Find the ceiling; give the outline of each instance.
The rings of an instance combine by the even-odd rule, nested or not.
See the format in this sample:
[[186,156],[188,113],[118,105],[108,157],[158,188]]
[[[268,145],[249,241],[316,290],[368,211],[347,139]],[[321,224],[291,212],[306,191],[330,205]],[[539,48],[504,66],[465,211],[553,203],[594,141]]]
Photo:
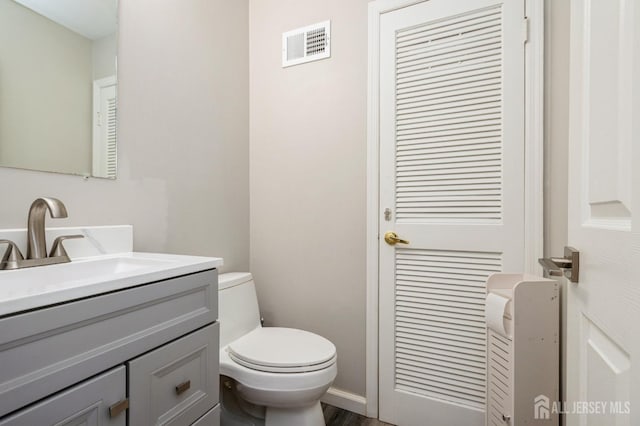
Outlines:
[[117,19],[117,0],[14,0],[14,1],[87,38],[93,40],[101,38],[112,34],[116,31]]

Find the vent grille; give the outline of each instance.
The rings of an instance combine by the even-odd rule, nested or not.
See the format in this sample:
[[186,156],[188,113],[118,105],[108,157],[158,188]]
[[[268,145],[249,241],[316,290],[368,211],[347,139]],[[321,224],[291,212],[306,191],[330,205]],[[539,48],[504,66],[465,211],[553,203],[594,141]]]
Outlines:
[[484,410],[486,387],[486,368],[485,281],[490,274],[501,271],[502,261],[500,253],[414,249],[396,249],[396,282],[395,293],[396,301],[395,324],[396,335],[395,384],[397,389]]
[[283,67],[286,67],[330,57],[330,21],[323,22],[287,32],[283,34],[283,53],[282,57],[283,63]]
[[398,221],[499,221],[502,215],[502,47],[501,8],[496,6],[401,31],[396,34],[396,208]]
[[326,29],[324,27],[313,30],[306,33],[307,43],[306,55],[314,55],[322,53],[325,51],[327,45],[326,40]]
[[487,420],[489,425],[501,426],[507,424],[503,418],[503,414],[507,415],[511,414],[512,408],[510,404],[511,398],[511,375],[512,343],[510,339],[504,337],[489,329],[488,334],[489,357],[488,366],[488,406]]

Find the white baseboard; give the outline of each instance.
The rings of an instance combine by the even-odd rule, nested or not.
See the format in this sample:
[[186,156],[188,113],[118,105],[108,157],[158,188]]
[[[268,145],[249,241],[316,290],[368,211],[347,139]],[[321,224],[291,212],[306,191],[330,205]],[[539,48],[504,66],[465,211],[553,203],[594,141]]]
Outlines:
[[322,402],[342,409],[366,416],[366,398],[356,394],[331,387],[322,399]]

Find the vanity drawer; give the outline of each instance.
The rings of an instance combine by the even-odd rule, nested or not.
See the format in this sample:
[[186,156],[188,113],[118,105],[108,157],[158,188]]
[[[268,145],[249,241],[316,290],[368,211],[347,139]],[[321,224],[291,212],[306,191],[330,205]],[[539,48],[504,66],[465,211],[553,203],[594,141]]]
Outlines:
[[220,409],[221,411],[220,405],[218,405],[212,409],[194,423],[193,422],[192,426],[220,426]]
[[0,407],[0,417],[149,351],[217,320],[217,270],[209,270],[147,284],[85,299],[11,316],[0,318]]
[[126,411],[115,414],[113,418],[109,414],[109,407],[126,399],[126,368],[121,366],[81,383],[7,417],[0,420],[0,426],[41,426],[54,425],[58,426],[71,425],[87,425],[126,426]]
[[219,324],[215,323],[159,348],[129,362],[129,396],[130,400],[129,419],[131,425],[190,425],[204,415],[218,403],[219,391],[218,375],[219,355]]

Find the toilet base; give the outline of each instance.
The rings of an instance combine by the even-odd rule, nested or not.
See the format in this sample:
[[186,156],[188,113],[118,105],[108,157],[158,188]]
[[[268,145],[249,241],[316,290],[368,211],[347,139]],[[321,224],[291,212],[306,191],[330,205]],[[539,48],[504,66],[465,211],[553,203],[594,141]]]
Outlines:
[[225,386],[225,383],[231,383],[229,377],[221,376],[220,385],[221,407],[221,426],[325,426],[324,416],[322,410],[319,400],[313,404],[300,407],[289,408],[259,406],[248,402],[237,396],[230,386]]
[[286,408],[267,407],[265,421],[265,426],[325,426],[324,418],[320,402],[319,401],[314,404],[306,407]]

